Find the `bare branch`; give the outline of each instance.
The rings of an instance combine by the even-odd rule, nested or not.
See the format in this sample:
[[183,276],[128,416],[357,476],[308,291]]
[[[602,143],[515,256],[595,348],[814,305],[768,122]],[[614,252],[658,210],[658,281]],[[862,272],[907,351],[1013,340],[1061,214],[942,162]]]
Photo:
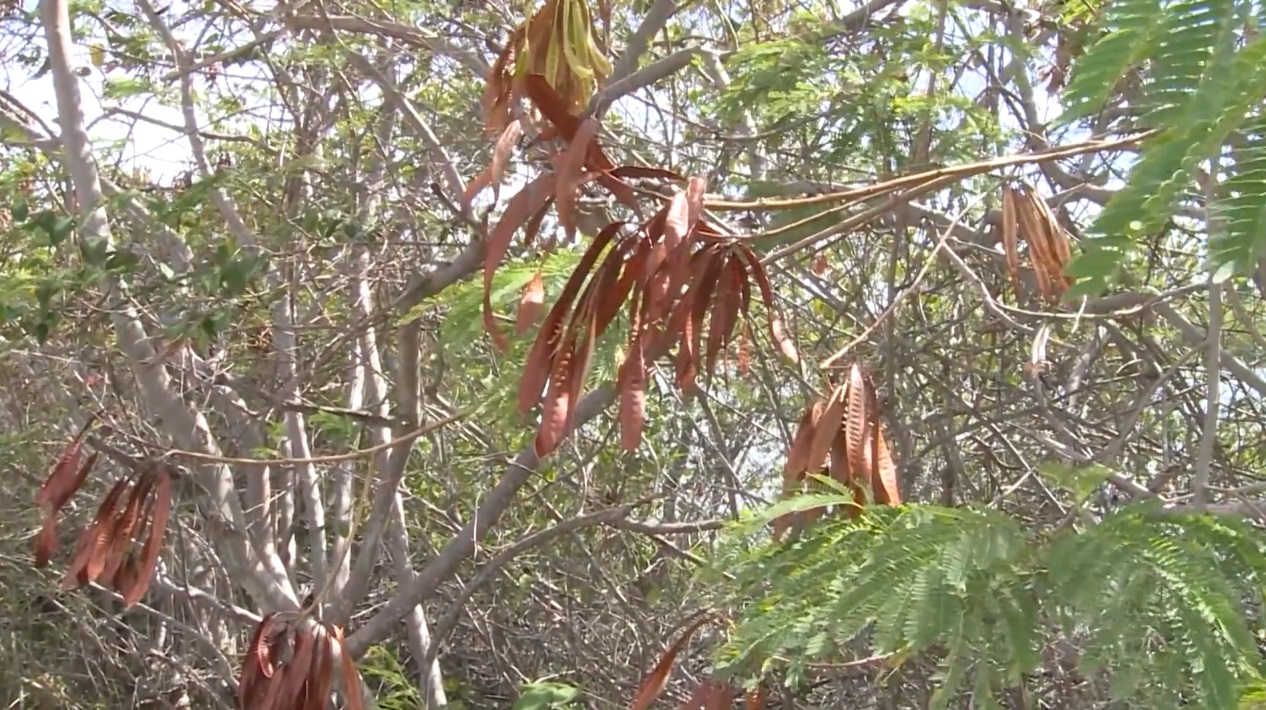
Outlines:
[[[354,66],[377,84],[385,94],[389,103],[399,110],[408,124],[419,138],[425,142],[439,163],[451,195],[461,195],[465,190],[465,183],[454,162],[429,125],[420,115],[409,100],[399,91],[394,82],[375,67],[364,57],[349,48],[344,52]],[[463,216],[469,217],[469,208],[464,208],[465,212]]]
[[296,28],[311,30],[321,30],[329,28],[340,31],[374,35],[398,39],[427,49],[435,54],[452,58],[468,68],[472,73],[479,77],[486,76],[490,66],[477,54],[461,48],[442,38],[421,29],[387,21],[373,20],[354,16],[334,15],[317,16],[300,14],[287,17],[286,21]]
[[694,57],[706,53],[701,47],[688,47],[677,51],[635,72],[611,82],[591,101],[592,113],[597,116],[603,115],[614,102],[625,96],[650,86],[688,66]]
[[[502,515],[512,504],[518,491],[532,476],[539,461],[530,443],[512,461],[498,482],[463,529],[441,549],[438,555],[419,572],[415,580],[382,608],[348,639],[349,650],[356,657],[360,657],[368,647],[386,637],[390,631],[411,609],[431,596],[443,581],[451,577],[461,563],[473,552],[478,541],[496,525]],[[573,420],[577,428],[596,417],[615,400],[615,388],[605,386],[586,395],[577,405]]]
[[657,0],[644,15],[640,25],[627,42],[624,51],[613,67],[608,83],[615,84],[635,73],[642,56],[646,53],[651,39],[662,30],[672,16],[677,12],[679,5],[677,0]]
[[1208,489],[1210,481],[1210,471],[1216,443],[1219,412],[1221,405],[1220,388],[1221,372],[1222,291],[1221,283],[1212,283],[1212,276],[1210,281],[1208,313],[1209,321],[1204,363],[1206,375],[1205,390],[1205,409],[1192,482],[1193,503],[1199,510],[1208,504]]

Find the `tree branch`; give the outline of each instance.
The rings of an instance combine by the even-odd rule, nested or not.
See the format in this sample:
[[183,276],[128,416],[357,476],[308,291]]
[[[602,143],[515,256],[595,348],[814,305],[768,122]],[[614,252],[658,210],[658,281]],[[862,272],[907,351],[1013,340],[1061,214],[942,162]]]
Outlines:
[[702,55],[706,52],[702,47],[692,46],[677,51],[617,80],[609,82],[603,90],[591,100],[592,114],[600,118],[614,102],[625,96],[655,84],[661,80],[674,74],[690,64],[694,57]]
[[[530,479],[539,463],[533,445],[529,444],[511,462],[497,484],[462,530],[442,548],[437,556],[420,571],[413,582],[382,608],[348,639],[348,648],[354,657],[359,657],[373,644],[386,637],[394,626],[414,607],[429,598],[443,581],[447,580],[474,550],[478,541],[497,524],[500,518],[513,502],[519,489]],[[574,431],[596,417],[616,399],[614,387],[605,386],[590,393],[578,403],[574,417]]]
[[1206,405],[1197,452],[1192,483],[1193,503],[1199,510],[1208,504],[1208,491],[1212,461],[1217,438],[1217,430],[1220,405],[1222,307],[1222,284],[1212,282],[1209,291],[1208,318],[1208,341],[1206,345],[1204,364],[1206,375]]
[[311,30],[327,29],[395,38],[424,48],[438,55],[449,57],[466,67],[478,77],[483,78],[490,68],[483,58],[444,39],[420,29],[397,23],[344,15],[293,15],[285,19],[292,27]]
[[[84,239],[103,240],[108,246],[113,240],[98,174],[89,145],[78,82],[72,67],[70,21],[66,0],[41,0],[40,11],[47,44],[60,125],[62,129],[63,159],[71,178],[79,207],[80,233]],[[173,387],[134,308],[127,299],[127,285],[115,278],[111,286],[118,295],[109,310],[120,346],[129,359],[146,404],[161,420],[168,434],[183,446],[209,454],[218,454],[219,450],[204,416],[186,404]],[[256,601],[265,609],[290,609],[296,607],[297,601],[287,579],[277,577],[273,570],[264,567],[247,542],[246,523],[230,470],[224,465],[213,464],[206,467],[200,481],[212,498],[214,516],[207,522],[226,534],[229,555],[235,562],[237,574],[249,577],[259,595]]]
[[643,17],[642,22],[627,42],[624,51],[613,67],[612,73],[608,80],[609,84],[615,84],[634,73],[642,56],[646,53],[651,39],[662,30],[670,18],[675,14],[679,7],[677,0],[657,0]]

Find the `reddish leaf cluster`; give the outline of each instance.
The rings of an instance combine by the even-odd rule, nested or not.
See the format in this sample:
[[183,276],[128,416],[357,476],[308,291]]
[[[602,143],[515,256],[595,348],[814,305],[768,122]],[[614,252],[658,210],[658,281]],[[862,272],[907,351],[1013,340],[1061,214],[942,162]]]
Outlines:
[[255,629],[241,667],[238,683],[238,699],[242,710],[325,710],[334,687],[334,667],[337,660],[341,671],[342,689],[348,710],[362,710],[364,706],[358,672],[344,644],[343,631],[336,625],[290,623],[276,613],[264,617]]
[[[685,391],[691,391],[700,372],[710,375],[737,333],[746,340],[740,317],[749,315],[754,283],[766,307],[771,337],[787,357],[796,360],[796,350],[777,316],[768,275],[756,254],[745,242],[724,236],[703,217],[704,179],[686,179],[667,169],[615,165],[606,155],[597,137],[598,121],[576,116],[544,77],[534,73],[526,78],[527,92],[549,123],[540,138],[560,140],[564,147],[549,157],[556,170],[540,175],[512,197],[489,235],[484,265],[484,324],[497,348],[508,351],[508,343],[496,324],[491,303],[492,280],[519,229],[525,230],[525,244],[532,244],[551,206],[556,206],[560,224],[571,234],[576,229],[576,197],[583,186],[595,181],[639,216],[642,210],[628,179],[665,179],[686,185],[653,215],[633,229],[625,222],[611,222],[596,236],[546,317],[527,359],[519,393],[519,408],[524,414],[543,402],[542,419],[535,445],[538,456],[553,452],[570,430],[596,341],[626,305],[630,331],[627,354],[618,374],[622,444],[630,451],[639,443],[643,426],[645,385],[649,363],[678,344],[675,381]],[[523,130],[521,121],[512,121],[497,141],[491,163],[471,184],[463,198],[467,205],[482,189],[501,185],[510,154]],[[525,291],[515,323],[519,333],[528,330],[543,306],[544,290],[538,275]],[[739,345],[739,369],[746,367],[746,347]]]
[[[791,444],[784,468],[783,496],[790,497],[803,488],[809,472],[821,470],[835,480],[854,490],[858,504],[864,504],[868,488],[878,504],[899,505],[900,501],[895,466],[883,432],[876,393],[872,380],[859,364],[852,364],[845,381],[834,388],[828,398],[815,400],[806,410]],[[773,522],[773,536],[777,539],[798,519],[807,523],[821,516],[824,511],[820,508],[780,517]]]
[[[540,135],[542,142],[559,138],[565,147],[549,156],[556,170],[541,174],[512,197],[488,236],[484,265],[484,325],[496,346],[503,352],[508,350],[508,343],[496,325],[491,304],[491,286],[496,270],[505,259],[515,234],[523,228],[525,246],[533,243],[551,207],[556,204],[559,222],[570,233],[574,233],[576,225],[576,201],[579,190],[594,180],[636,213],[641,211],[633,190],[625,179],[656,177],[680,180],[680,176],[668,170],[615,165],[606,155],[596,137],[598,122],[592,118],[582,119],[569,113],[556,91],[537,73],[526,78],[527,92],[551,124]],[[495,193],[503,181],[510,155],[522,130],[520,121],[515,120],[498,139],[491,163],[469,185],[462,199],[467,206],[485,188],[492,187]]]
[[638,446],[644,421],[645,383],[650,362],[676,345],[676,383],[683,391],[692,392],[698,374],[710,375],[734,336],[741,317],[749,315],[754,281],[766,308],[771,335],[786,356],[794,360],[798,355],[777,316],[768,277],[756,254],[744,242],[722,236],[700,217],[703,180],[693,177],[686,188],[642,226],[626,233],[626,223],[614,222],[599,233],[582,257],[540,329],[525,364],[518,401],[523,414],[542,402],[542,418],[535,446],[538,456],[552,452],[571,429],[574,411],[592,356],[595,339],[605,332],[626,303],[629,328],[628,349],[618,373],[621,437],[625,450]]
[[[793,496],[804,486],[810,471],[821,470],[854,491],[856,501],[860,506],[866,503],[866,489],[872,490],[875,504],[900,505],[895,466],[882,430],[876,391],[871,378],[859,364],[852,364],[845,381],[834,387],[827,398],[815,400],[806,410],[790,448],[784,470],[784,497]],[[676,659],[696,632],[713,617],[703,615],[687,627],[641,682],[632,702],[630,710],[648,710],[665,688]],[[698,684],[678,710],[727,710],[734,707],[736,695],[729,684],[711,678]],[[805,524],[823,515],[823,508],[778,517],[773,523],[774,539],[778,540],[793,523]],[[763,687],[747,693],[744,707],[753,710],[764,708],[765,698]]]
[[[61,583],[63,590],[77,589],[95,581],[118,592],[129,607],[139,601],[147,591],[156,569],[172,507],[172,481],[165,467],[159,464],[146,471],[117,481],[100,503],[93,521],[81,533],[72,561]],[[57,524],[60,511],[83,484],[97,459],[96,452],[80,463],[86,427],[67,448],[37,494],[37,505],[49,507],[36,546],[36,567],[44,567],[49,561],[57,545]]]
[[1018,245],[1022,241],[1027,244],[1039,292],[1049,303],[1055,303],[1072,284],[1074,280],[1063,273],[1071,258],[1071,246],[1069,236],[1044,200],[1029,187],[1022,185],[1018,187],[1008,185],[1003,188],[1001,221],[999,227],[1007,265],[1016,293],[1020,294]]

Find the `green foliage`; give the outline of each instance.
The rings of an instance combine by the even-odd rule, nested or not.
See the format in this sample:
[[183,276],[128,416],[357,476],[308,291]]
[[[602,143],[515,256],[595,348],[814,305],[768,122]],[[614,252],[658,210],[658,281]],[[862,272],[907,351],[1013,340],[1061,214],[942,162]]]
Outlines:
[[[1240,521],[1162,511],[1152,503],[1127,506],[1087,529],[1038,534],[998,511],[917,505],[895,508],[868,508],[854,520],[829,519],[791,542],[761,541],[767,521],[791,508],[784,504],[740,523],[720,551],[714,581],[721,590],[719,602],[737,611],[738,624],[715,660],[721,672],[746,678],[785,667],[790,684],[802,678],[808,663],[839,658],[846,645],[865,641],[875,655],[888,655],[893,665],[922,654],[939,661],[941,673],[932,706],[943,707],[971,682],[974,703],[991,707],[999,690],[1020,685],[1041,663],[1040,648],[1057,634],[1083,648],[1080,672],[1104,685],[1113,699],[1162,706],[1196,698],[1205,709],[1235,708],[1241,691],[1255,675],[1261,658],[1249,626],[1249,610],[1260,602],[1262,577],[1266,572],[1266,535]],[[791,502],[797,507],[843,502],[835,496],[816,496]]]
[[1132,100],[1143,126],[1160,132],[1145,142],[1139,161],[1131,169],[1127,186],[1110,200],[1087,233],[1083,253],[1069,268],[1069,273],[1081,280],[1073,295],[1100,290],[1113,280],[1141,240],[1164,227],[1192,188],[1197,169],[1208,160],[1221,157],[1224,143],[1233,132],[1243,132],[1249,141],[1218,168],[1225,182],[1210,212],[1220,220],[1210,225],[1208,265],[1222,277],[1250,270],[1266,245],[1261,206],[1266,202],[1266,182],[1261,179],[1263,160],[1258,109],[1266,90],[1266,41],[1259,36],[1256,4],[1248,0],[1114,0],[1102,16],[1103,36],[1078,60],[1065,96],[1067,121],[1094,115],[1119,88],[1121,80],[1137,70],[1143,80]]
[[825,88],[822,77],[827,68],[826,55],[821,45],[813,45],[795,37],[747,45],[730,60],[733,82],[721,97],[720,107],[722,115],[734,121],[755,98],[772,121],[778,122],[813,111],[822,99],[822,93]]
[[518,697],[512,706],[512,710],[548,710],[572,707],[572,703],[578,698],[580,691],[575,687],[567,684],[544,681],[537,681],[523,686]]
[[[990,35],[966,39],[946,35],[939,44],[932,39],[941,20],[932,3],[909,4],[901,22],[871,27],[864,42],[840,46],[839,29],[826,13],[795,11],[780,20],[787,32],[767,34],[743,25],[739,49],[725,61],[732,82],[713,100],[697,97],[714,121],[731,133],[742,125],[744,116],[750,117],[761,137],[754,142],[765,156],[787,151],[813,156],[813,160],[795,175],[796,179],[838,182],[859,175],[889,174],[909,168],[914,138],[927,130],[929,153],[923,158],[947,161],[978,159],[982,145],[996,144],[1001,138],[996,117],[979,102],[955,92],[954,65],[965,54],[995,41]],[[925,80],[928,73],[942,77],[930,93]],[[830,225],[824,221],[815,225],[818,230]]]
[[1074,501],[1078,504],[1084,503],[1107,478],[1111,472],[1105,467],[1095,464],[1084,467],[1073,467],[1054,461],[1039,464],[1038,469],[1044,478],[1048,479],[1057,486],[1072,494]]
[[357,664],[363,679],[374,689],[376,705],[382,710],[403,710],[420,707],[419,695],[415,684],[411,681],[409,670],[395,653],[381,646],[373,646]]

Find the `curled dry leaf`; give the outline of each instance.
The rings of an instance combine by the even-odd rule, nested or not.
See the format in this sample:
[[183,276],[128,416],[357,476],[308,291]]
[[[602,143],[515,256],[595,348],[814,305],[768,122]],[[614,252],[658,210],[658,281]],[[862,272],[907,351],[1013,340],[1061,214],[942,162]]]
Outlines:
[[751,339],[748,326],[745,322],[739,330],[739,339],[737,347],[738,354],[736,368],[740,374],[745,375],[749,373],[751,368]]
[[513,30],[503,49],[489,70],[481,98],[481,102],[485,117],[485,128],[492,133],[501,133],[511,120],[512,105],[518,92],[510,71],[516,62],[518,53],[526,34],[526,27],[520,26]]
[[787,334],[775,307],[772,288],[767,274],[758,257],[746,244],[740,243],[739,246],[748,262],[749,272],[756,281],[765,305],[772,340],[778,347],[784,356],[794,363],[799,362],[798,353],[793,342]]
[[526,334],[539,320],[544,306],[545,292],[541,272],[538,270],[526,286],[520,301],[516,315],[516,333],[520,335]]
[[62,589],[67,590],[78,588],[96,580],[90,572],[94,558],[105,553],[105,549],[112,545],[110,536],[115,522],[114,518],[121,498],[131,482],[127,479],[121,479],[114,485],[103,499],[92,522],[83,532],[75,555],[61,583]]
[[665,210],[664,239],[665,246],[668,251],[674,250],[683,240],[694,225],[690,221],[690,209],[685,191],[681,191],[674,194]]
[[845,417],[846,445],[846,475],[855,477],[862,471],[865,454],[863,450],[868,442],[868,429],[877,422],[877,412],[874,411],[876,422],[872,422],[872,412],[868,411],[869,391],[860,367],[855,364],[850,369],[844,397],[847,401]]
[[575,205],[579,190],[584,183],[583,176],[586,164],[589,160],[590,149],[595,140],[598,124],[594,118],[584,118],[562,155],[557,168],[555,193],[559,222],[565,230],[568,241],[574,240],[576,225]]
[[544,399],[541,424],[535,443],[536,454],[543,457],[554,451],[571,429],[574,411],[591,363],[594,344],[601,329],[599,321],[599,299],[610,292],[617,280],[620,263],[618,257],[621,251],[617,246],[609,255],[593,278],[589,280],[578,301],[578,305],[567,328],[563,333],[549,371],[549,383]]
[[630,706],[631,710],[647,710],[662,692],[671,673],[677,657],[696,632],[706,623],[712,619],[711,615],[703,614],[686,628],[676,641],[668,648],[648,674],[642,680]]
[[784,467],[784,479],[799,481],[810,467],[810,453],[817,425],[825,409],[826,401],[816,398],[805,411],[790,446]]
[[[80,467],[83,444],[87,434],[96,420],[95,414],[84,426],[59,457],[57,462],[37,492],[35,501],[38,506],[48,506],[58,512],[82,484],[91,466]],[[93,456],[89,461],[96,461]]]
[[[668,324],[668,333],[680,333],[677,357],[677,385],[683,393],[691,392],[702,361],[700,350],[705,318],[718,291],[718,283],[730,253],[727,245],[719,241],[704,245],[698,254],[698,265],[690,267],[687,273],[693,275],[685,294],[677,303]],[[721,319],[732,312],[736,318],[739,305],[739,301],[735,298],[728,303],[718,304],[722,312]],[[675,264],[664,264],[670,275],[675,269]]]
[[34,563],[37,568],[43,568],[48,564],[56,548],[57,541],[58,519],[57,513],[50,513],[45,516],[39,535],[37,537]]
[[[520,412],[525,415],[538,404],[550,375],[554,369],[554,360],[563,351],[564,337],[568,330],[565,321],[574,308],[579,311],[584,305],[581,291],[603,252],[613,241],[624,226],[622,222],[614,222],[601,231],[583,255],[566,283],[560,296],[548,314],[527,357],[519,387],[518,402]],[[585,293],[593,293],[590,288]]]
[[826,400],[822,415],[816,423],[808,453],[807,470],[816,470],[825,464],[829,455],[832,451],[835,441],[841,430],[845,428],[846,400],[846,390],[837,387]]
[[871,428],[869,446],[864,449],[863,469],[869,472],[869,480],[875,503],[883,505],[900,505],[901,500],[895,465],[886,441],[878,415],[878,403],[877,394],[872,386],[868,386],[866,391],[869,411],[874,413],[874,420]]
[[155,480],[152,486],[154,493],[150,505],[148,529],[139,558],[139,577],[133,581],[129,587],[117,589],[123,596],[125,605],[130,606],[139,601],[147,591],[155,572],[172,507],[172,495],[170,474],[161,463],[152,474]]
[[568,328],[565,348],[554,361],[543,405],[540,427],[534,445],[537,456],[542,457],[554,451],[570,429],[576,402],[572,392],[582,379],[581,373],[587,366],[587,353],[576,337],[576,328]]
[[315,634],[317,642],[314,648],[311,666],[312,676],[309,681],[309,688],[298,697],[307,699],[306,707],[309,710],[325,710],[328,704],[328,700],[335,684],[334,663],[337,653],[332,644],[328,634],[322,627],[318,627]]
[[645,419],[645,385],[646,367],[644,343],[640,335],[640,323],[637,317],[638,308],[635,300],[630,309],[633,316],[630,325],[630,339],[628,356],[620,367],[617,378],[617,388],[620,394],[620,404],[619,419],[622,446],[625,451],[635,451],[640,441]]
[[1016,294],[1020,293],[1018,242],[1018,219],[1016,213],[1016,200],[1015,191],[1010,184],[1003,186],[1001,220],[999,227],[1007,268]]
[[67,477],[64,466],[71,465],[79,458],[79,443],[72,443],[71,448],[75,451],[72,456],[63,455],[42,488],[41,493],[48,489],[42,504],[47,504],[51,508],[46,512],[41,531],[36,540],[35,567],[41,568],[47,565],[55,551],[58,541],[57,534],[60,511],[74,494],[82,485],[98,459],[98,453],[94,452]]
[[505,259],[513,236],[536,213],[553,199],[555,184],[551,179],[551,175],[546,174],[537,177],[512,198],[495,226],[490,232],[486,246],[484,265],[484,283],[483,316],[486,330],[499,350],[506,352],[509,348],[509,344],[496,325],[491,301],[492,283],[496,270]]
[[490,180],[494,195],[494,199],[499,199],[500,193],[500,187],[505,178],[505,174],[512,152],[522,135],[522,125],[521,120],[517,119],[510,123],[497,139],[489,168]]
[[[799,491],[811,466],[814,444],[818,429],[818,424],[829,406],[827,400],[815,399],[805,411],[790,445],[784,466],[782,493],[783,497],[791,497]],[[772,521],[772,533],[775,540],[780,539],[791,526],[807,516],[789,513],[778,517]]]
[[[147,502],[146,498],[147,494],[146,478],[127,489],[127,496],[121,497],[124,501],[117,511],[97,525],[95,544],[90,557],[87,562],[87,573],[89,581],[101,578],[112,579],[128,550],[134,532],[140,519],[142,506]],[[126,485],[129,481],[120,481],[119,485]],[[111,560],[118,560],[114,564],[110,564]]]
[[1068,233],[1060,223],[1057,217],[1046,202],[1031,189],[1027,189],[1026,195],[1036,219],[1044,228],[1044,234],[1046,238],[1046,247],[1044,251],[1049,259],[1051,281],[1057,282],[1060,293],[1072,285],[1074,280],[1063,272],[1071,260],[1071,243]]
[[1046,233],[1046,227],[1035,212],[1026,196],[1028,192],[1021,192],[1017,205],[1017,216],[1020,236],[1028,246],[1028,250],[1040,294],[1049,302],[1058,298],[1058,293],[1051,279],[1052,259],[1048,251],[1049,244]]
[[500,195],[500,186],[504,182],[506,169],[513,151],[523,133],[521,119],[514,119],[502,130],[495,143],[490,164],[473,179],[469,183],[461,198],[463,206],[469,208],[480,192],[489,187],[493,189],[494,200],[498,200]]
[[330,625],[330,633],[337,645],[340,666],[341,686],[347,704],[345,710],[364,710],[362,688],[359,674],[354,661],[346,648],[342,629],[336,625]]
[[688,223],[691,228],[698,222],[703,213],[703,201],[707,186],[706,178],[699,176],[691,176],[687,181],[685,196],[688,207]]

